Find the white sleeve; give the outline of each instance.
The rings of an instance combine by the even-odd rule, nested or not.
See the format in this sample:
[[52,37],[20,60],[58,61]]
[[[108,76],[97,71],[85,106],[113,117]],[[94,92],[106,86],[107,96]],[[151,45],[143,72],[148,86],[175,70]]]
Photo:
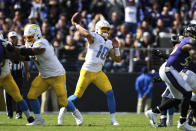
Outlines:
[[90,32],[90,34],[94,37],[96,37],[96,33],[94,32]]
[[113,47],[112,42],[112,40],[109,48],[112,49]]
[[92,44],[88,46],[91,47],[95,45],[93,44],[96,43],[97,39],[97,34],[94,32],[90,32],[93,37],[94,37],[94,43]]

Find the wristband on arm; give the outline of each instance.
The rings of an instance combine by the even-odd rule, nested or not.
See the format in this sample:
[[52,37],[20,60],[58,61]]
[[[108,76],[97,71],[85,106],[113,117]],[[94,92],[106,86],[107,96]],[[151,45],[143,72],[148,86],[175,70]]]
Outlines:
[[119,48],[114,48],[115,57],[116,56],[120,56],[120,52]]
[[75,28],[76,26],[76,29],[78,29],[80,25],[78,24],[76,24]]

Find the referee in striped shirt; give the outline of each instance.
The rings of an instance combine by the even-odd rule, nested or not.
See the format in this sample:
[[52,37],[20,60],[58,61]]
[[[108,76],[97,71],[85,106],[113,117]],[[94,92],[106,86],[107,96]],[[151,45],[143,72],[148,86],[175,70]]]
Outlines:
[[[24,68],[25,66],[27,80],[31,79],[30,78],[30,76],[28,64],[29,63],[20,61],[18,62],[10,62],[10,67],[11,73],[18,86],[20,90],[20,92],[24,98],[24,91],[23,87],[24,79],[25,81],[23,74]],[[4,90],[4,92],[7,114],[9,119],[13,118],[13,107],[15,103],[11,97],[12,96],[8,95]],[[12,31],[8,33],[8,41],[9,41],[15,46],[23,46],[16,43],[18,43],[18,36],[16,32],[14,31]],[[16,105],[16,119],[18,119],[22,118],[22,112],[19,107],[20,106]]]

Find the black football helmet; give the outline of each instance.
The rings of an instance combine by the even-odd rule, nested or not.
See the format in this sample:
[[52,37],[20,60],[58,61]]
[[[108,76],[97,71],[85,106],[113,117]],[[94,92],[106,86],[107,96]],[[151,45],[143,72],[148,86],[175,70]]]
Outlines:
[[192,25],[188,25],[186,28],[185,26],[183,34],[185,37],[192,37],[196,39],[196,25],[194,24],[190,24]]

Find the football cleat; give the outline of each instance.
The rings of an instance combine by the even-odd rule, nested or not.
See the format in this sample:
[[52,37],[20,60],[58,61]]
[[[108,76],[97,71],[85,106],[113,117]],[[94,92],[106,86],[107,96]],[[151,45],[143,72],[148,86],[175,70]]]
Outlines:
[[111,120],[111,124],[115,126],[118,126],[120,124],[115,120]]
[[32,123],[28,123],[25,125],[30,126],[40,125],[44,126],[45,124],[45,123],[44,119],[35,119]]
[[189,125],[187,121],[185,121],[185,122],[181,124],[179,120],[178,123],[177,128],[182,129],[180,130],[191,131],[196,131],[196,129]]
[[22,114],[20,113],[16,113],[16,119],[22,119]]
[[156,128],[158,127],[157,120],[157,114],[152,112],[152,110],[149,110],[145,112],[146,117],[150,120],[151,125]]
[[31,116],[26,120],[30,123],[32,123],[34,120],[35,119]]
[[73,112],[72,113],[72,114],[76,121],[76,123],[78,126],[82,125],[84,121],[82,116],[78,109],[77,109]]
[[161,120],[160,118],[160,124],[159,122],[158,127],[166,127],[167,126],[166,123],[166,118],[162,118]]

